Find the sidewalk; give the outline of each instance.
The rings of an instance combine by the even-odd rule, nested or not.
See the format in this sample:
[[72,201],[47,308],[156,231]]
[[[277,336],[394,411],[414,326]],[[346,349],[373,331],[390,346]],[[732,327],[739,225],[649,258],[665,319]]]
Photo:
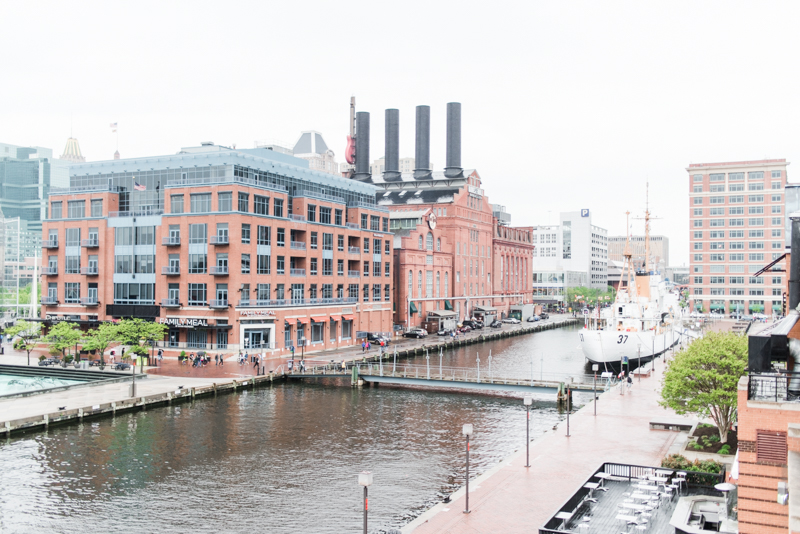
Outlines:
[[403,529],[403,533],[426,534],[443,533],[462,534],[502,532],[508,534],[536,532],[579,487],[602,462],[611,461],[632,464],[658,466],[680,433],[649,430],[649,422],[654,418],[677,418],[673,411],[658,407],[658,390],[664,371],[664,363],[658,359],[651,377],[634,381],[631,393],[620,395],[616,388],[602,394],[597,404],[597,417],[593,415],[594,406],[592,402],[570,417],[570,437],[566,437],[566,423],[562,422],[555,431],[550,431],[531,445],[531,468],[525,468],[524,436],[520,441],[521,450],[486,474],[470,483],[470,514],[462,513],[465,505],[463,488],[454,495],[451,502],[438,504]]

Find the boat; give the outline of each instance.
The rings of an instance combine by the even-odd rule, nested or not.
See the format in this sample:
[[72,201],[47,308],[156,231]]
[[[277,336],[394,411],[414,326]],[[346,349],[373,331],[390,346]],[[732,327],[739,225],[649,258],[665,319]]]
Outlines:
[[645,260],[641,269],[635,270],[633,266],[629,235],[626,242],[622,272],[614,303],[605,308],[597,307],[593,310],[584,310],[585,325],[579,335],[584,356],[591,362],[604,365],[604,370],[627,364],[632,365],[646,362],[665,352],[678,343],[683,332],[679,290],[669,281],[664,279],[655,267],[649,269],[649,230],[650,214],[648,205],[645,215]]

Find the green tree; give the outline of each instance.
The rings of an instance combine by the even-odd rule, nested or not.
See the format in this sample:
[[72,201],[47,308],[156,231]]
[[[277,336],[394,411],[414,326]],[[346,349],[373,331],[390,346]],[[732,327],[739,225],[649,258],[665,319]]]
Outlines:
[[84,345],[84,350],[96,350],[100,352],[100,359],[101,365],[105,365],[104,358],[104,352],[112,342],[117,341],[119,337],[118,325],[110,322],[104,322],[94,329],[88,332],[88,336]]
[[51,327],[44,340],[57,350],[61,352],[62,360],[66,355],[66,349],[76,346],[82,337],[82,332],[72,323],[66,321],[62,321]]
[[7,329],[6,332],[11,338],[18,337],[18,341],[14,343],[14,348],[18,350],[22,350],[26,351],[28,359],[28,365],[30,365],[30,353],[36,348],[36,343],[41,337],[41,327],[40,323],[36,323],[20,320],[12,327]]
[[117,327],[118,338],[123,344],[131,346],[130,352],[142,356],[146,356],[148,352],[148,348],[154,341],[163,340],[168,328],[165,324],[145,321],[141,319],[128,319],[122,321],[116,325]]
[[721,442],[726,443],[729,427],[735,421],[737,405],[737,387],[739,379],[744,376],[748,361],[748,344],[747,337],[729,332],[720,333],[710,332],[703,337],[695,341],[685,350],[678,353],[670,364],[663,378],[660,405],[673,409],[678,414],[695,414],[701,417],[711,417],[718,428]]

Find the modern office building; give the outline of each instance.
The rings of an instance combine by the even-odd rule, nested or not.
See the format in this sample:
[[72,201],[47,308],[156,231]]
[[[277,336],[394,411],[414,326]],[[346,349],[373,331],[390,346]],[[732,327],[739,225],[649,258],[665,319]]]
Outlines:
[[171,327],[163,345],[175,349],[267,350],[288,355],[291,347],[321,350],[358,343],[359,332],[391,332],[391,240],[388,211],[375,203],[376,187],[310,169],[307,161],[266,149],[233,149],[208,144],[182,149],[178,155],[104,161],[73,166],[70,188],[51,193],[49,218],[44,225],[42,316],[46,324],[66,318],[88,326],[101,321],[135,317],[161,322]]
[[781,312],[785,273],[769,271],[758,273],[766,266],[783,255],[785,240],[785,194],[788,162],[783,158],[751,161],[691,164],[686,169],[689,176],[690,230],[690,298],[694,309],[729,313],[739,311],[746,313],[763,312],[768,314]]
[[[667,266],[669,266],[669,241],[668,237],[659,235],[650,235],[650,257],[648,263],[651,269],[654,267],[663,274]],[[646,252],[646,243],[645,236],[630,236],[630,248],[632,255],[632,259],[635,268],[641,268],[644,264]],[[608,238],[608,257],[609,261],[624,262],[624,253],[627,240],[626,236],[612,236]]]

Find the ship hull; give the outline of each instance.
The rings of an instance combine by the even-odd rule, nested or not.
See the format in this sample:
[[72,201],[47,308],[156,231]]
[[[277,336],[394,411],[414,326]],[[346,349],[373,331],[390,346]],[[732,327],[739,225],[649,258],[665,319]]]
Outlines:
[[656,334],[651,331],[635,332],[628,332],[584,329],[580,333],[581,347],[586,358],[593,363],[619,364],[626,358],[632,363],[636,361],[645,362],[666,351],[679,341],[679,333],[668,332]]

